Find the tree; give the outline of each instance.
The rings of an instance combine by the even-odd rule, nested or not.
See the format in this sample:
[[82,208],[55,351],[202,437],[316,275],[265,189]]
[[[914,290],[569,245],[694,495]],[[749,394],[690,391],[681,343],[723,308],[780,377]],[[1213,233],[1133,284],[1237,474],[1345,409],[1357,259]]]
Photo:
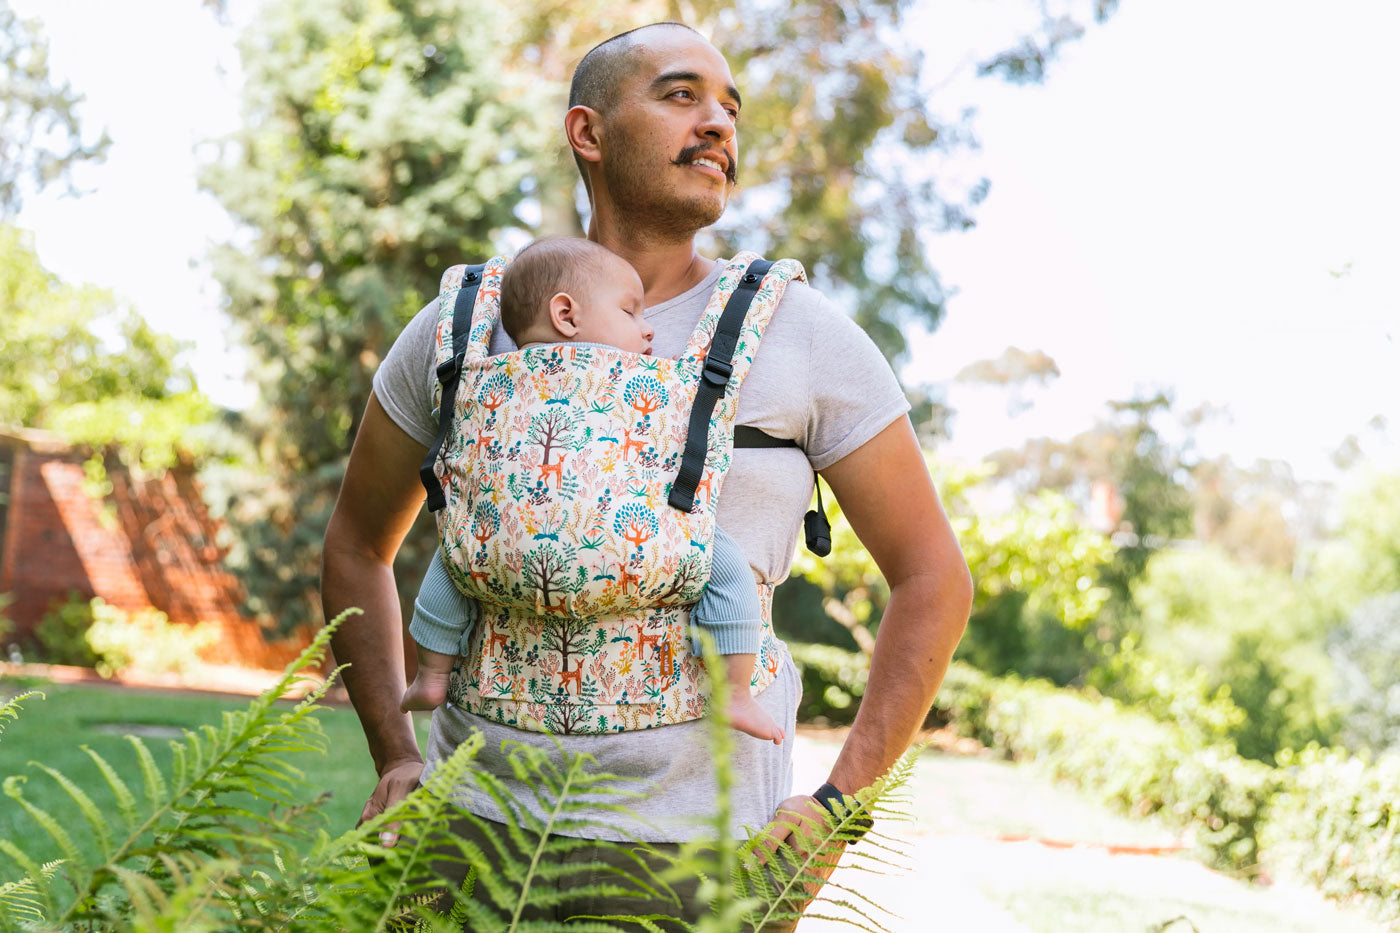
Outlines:
[[1350,747],[1368,746],[1374,749],[1383,749],[1400,745],[1400,684],[1395,677],[1400,665],[1400,592],[1367,601],[1352,614],[1348,621],[1330,634],[1327,649],[1337,671],[1337,698],[1348,709],[1343,732]]
[[990,457],[1000,475],[1022,494],[1047,489],[1064,492],[1084,503],[1089,500],[1089,485],[1098,479],[1111,485],[1123,505],[1112,539],[1118,548],[1112,561],[1103,568],[1100,579],[1111,595],[1106,614],[1120,628],[1129,627],[1134,616],[1131,586],[1142,574],[1152,554],[1171,541],[1191,534],[1191,468],[1189,439],[1174,443],[1163,436],[1156,423],[1172,412],[1173,399],[1166,391],[1108,403],[1109,415],[1090,430],[1065,441],[1046,438],[1034,439],[1019,450],[1000,451]]
[[76,110],[84,98],[66,82],[56,84],[49,74],[47,42],[37,22],[18,18],[6,0],[0,0],[0,223],[16,216],[22,204],[26,185],[36,191],[58,181],[67,182],[70,193],[75,193],[70,178],[71,170],[80,163],[103,158],[112,140],[103,132],[94,142],[85,142]]
[[[992,469],[958,469],[938,462],[931,454],[925,454],[975,582],[973,621],[959,651],[996,673],[1017,670],[1024,674],[1050,676],[1066,681],[1082,672],[1084,630],[1097,615],[1108,593],[1094,582],[1103,565],[1112,558],[1112,549],[1104,537],[1085,526],[1071,503],[1062,495],[1043,490],[1002,514],[979,514],[973,503]],[[822,559],[803,549],[794,561],[793,572],[821,589],[823,610],[849,631],[863,652],[873,652],[875,631],[890,593],[874,562],[842,516],[838,503],[826,506],[832,521],[832,554]]]
[[[404,324],[437,290],[438,278],[447,265],[496,253],[502,230],[523,225],[516,215],[533,167],[529,155],[545,144],[548,110],[531,84],[503,68],[501,36],[509,34],[509,17],[494,3],[461,4],[427,0],[401,3],[318,0],[266,7],[241,41],[245,78],[243,127],[223,142],[220,158],[203,168],[201,181],[244,226],[243,235],[213,252],[214,273],[227,294],[227,309],[251,353],[261,397],[240,426],[253,443],[260,468],[236,494],[231,516],[243,541],[239,568],[251,592],[288,627],[315,617],[319,548],[354,435],[370,394],[372,374]],[[398,579],[407,587],[417,580],[432,540],[423,521],[400,557]]]
[[194,429],[212,417],[212,407],[198,390],[191,369],[176,361],[182,345],[168,336],[153,331],[140,316],[107,291],[90,285],[67,284],[43,268],[26,233],[0,224],[0,306],[5,309],[4,339],[0,341],[0,423],[55,431],[73,443],[99,448],[114,447],[128,466],[157,471],[171,466],[182,453],[191,454],[203,451],[203,440]]
[[[938,323],[945,295],[923,249],[928,232],[966,228],[986,184],[951,194],[911,166],[970,142],[965,113],[941,120],[930,113],[916,53],[898,37],[910,0],[870,0],[854,6],[827,0],[729,4],[716,1],[505,5],[494,0],[460,4],[439,0],[313,0],[267,7],[244,39],[245,123],[202,179],[247,230],[214,254],[215,273],[228,295],[228,310],[252,352],[262,402],[243,422],[264,471],[239,495],[234,517],[245,543],[244,579],[291,625],[318,612],[314,595],[319,543],[375,368],[400,328],[434,291],[444,266],[498,252],[507,228],[562,234],[581,232],[576,174],[557,127],[572,67],[584,51],[604,38],[647,21],[683,18],[724,48],[745,91],[743,175],[758,181],[714,235],[722,251],[746,246],[803,259],[826,289],[857,298],[857,319],[896,363],[906,351],[905,331]],[[399,580],[414,580],[427,548],[425,524],[404,551]],[[1102,18],[1109,6],[1062,0],[1044,11],[1084,10]]]

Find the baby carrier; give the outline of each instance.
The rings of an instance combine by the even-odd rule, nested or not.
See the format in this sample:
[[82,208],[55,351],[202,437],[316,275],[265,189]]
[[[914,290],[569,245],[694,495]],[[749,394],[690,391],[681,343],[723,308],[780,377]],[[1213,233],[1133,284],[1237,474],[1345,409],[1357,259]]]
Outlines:
[[[488,346],[500,312],[500,283],[508,261],[498,257],[481,266],[454,266],[442,278],[436,339],[440,433],[421,471],[431,510],[435,511],[444,564],[459,589],[482,604],[479,621],[451,677],[448,700],[476,715],[519,728],[568,734],[644,729],[702,717],[708,688],[701,660],[690,650],[689,612],[708,580],[716,503],[732,455],[738,391],[788,282],[806,277],[796,260],[769,262],[747,252],[728,262],[683,352],[675,360],[609,348],[546,344],[491,357]],[[771,624],[771,586],[759,586],[765,626],[751,689],[761,690],[773,680],[779,658]]]

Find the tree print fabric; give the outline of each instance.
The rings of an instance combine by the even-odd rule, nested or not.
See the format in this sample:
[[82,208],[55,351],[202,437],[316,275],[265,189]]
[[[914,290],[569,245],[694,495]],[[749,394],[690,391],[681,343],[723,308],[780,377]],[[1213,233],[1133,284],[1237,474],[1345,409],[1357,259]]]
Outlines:
[[[448,699],[477,715],[520,728],[564,734],[639,730],[704,716],[708,686],[701,661],[689,652],[689,612],[709,578],[715,504],[732,457],[737,393],[789,280],[806,281],[801,265],[788,259],[773,264],[748,310],[735,352],[731,379],[711,419],[707,457],[693,511],[684,514],[666,503],[685,445],[688,421],[706,351],[724,307],[755,254],[743,252],[728,263],[682,354],[674,359],[562,343],[489,356],[489,340],[499,315],[500,281],[508,261],[498,257],[487,264],[475,305],[454,419],[437,470],[448,505],[436,515],[445,565],[459,589],[482,602],[482,617],[452,675]],[[452,357],[452,311],[465,267],[457,265],[443,274],[436,339],[438,364]],[[770,684],[778,663],[771,623],[771,587],[759,586],[765,633],[750,688],[757,692]]]

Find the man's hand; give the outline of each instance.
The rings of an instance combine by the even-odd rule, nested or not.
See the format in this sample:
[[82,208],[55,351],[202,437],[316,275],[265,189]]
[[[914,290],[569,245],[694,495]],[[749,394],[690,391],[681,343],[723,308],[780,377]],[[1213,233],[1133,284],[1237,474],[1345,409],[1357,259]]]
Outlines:
[[[810,856],[803,846],[803,839],[821,838],[826,835],[828,811],[811,795],[795,795],[784,800],[778,807],[775,819],[762,830],[762,839],[754,851],[761,864],[770,864],[783,876],[774,878],[775,883],[783,884],[787,882],[785,861],[770,858],[782,844],[787,844],[800,861]],[[845,848],[845,842],[834,842],[816,854],[802,871],[805,879],[800,885],[806,896],[787,902],[795,910],[804,911],[834,870]]]
[[[410,759],[390,764],[381,774],[378,782],[363,810],[357,826],[384,812],[402,800],[417,787],[424,767],[423,761]],[[380,844],[387,848],[394,846],[398,839],[398,823],[391,823],[379,835]]]

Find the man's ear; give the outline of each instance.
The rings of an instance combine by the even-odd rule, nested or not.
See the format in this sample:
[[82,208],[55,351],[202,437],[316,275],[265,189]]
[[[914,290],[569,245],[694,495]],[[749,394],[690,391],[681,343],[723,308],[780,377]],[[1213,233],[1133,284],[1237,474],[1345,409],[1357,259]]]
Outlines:
[[565,338],[572,339],[577,335],[579,329],[577,319],[579,308],[577,303],[568,293],[560,292],[552,297],[549,304],[549,313],[550,323],[554,331]]
[[602,160],[601,148],[602,126],[601,114],[591,108],[581,105],[576,105],[568,110],[565,117],[565,127],[568,143],[578,157],[585,161],[597,163]]

